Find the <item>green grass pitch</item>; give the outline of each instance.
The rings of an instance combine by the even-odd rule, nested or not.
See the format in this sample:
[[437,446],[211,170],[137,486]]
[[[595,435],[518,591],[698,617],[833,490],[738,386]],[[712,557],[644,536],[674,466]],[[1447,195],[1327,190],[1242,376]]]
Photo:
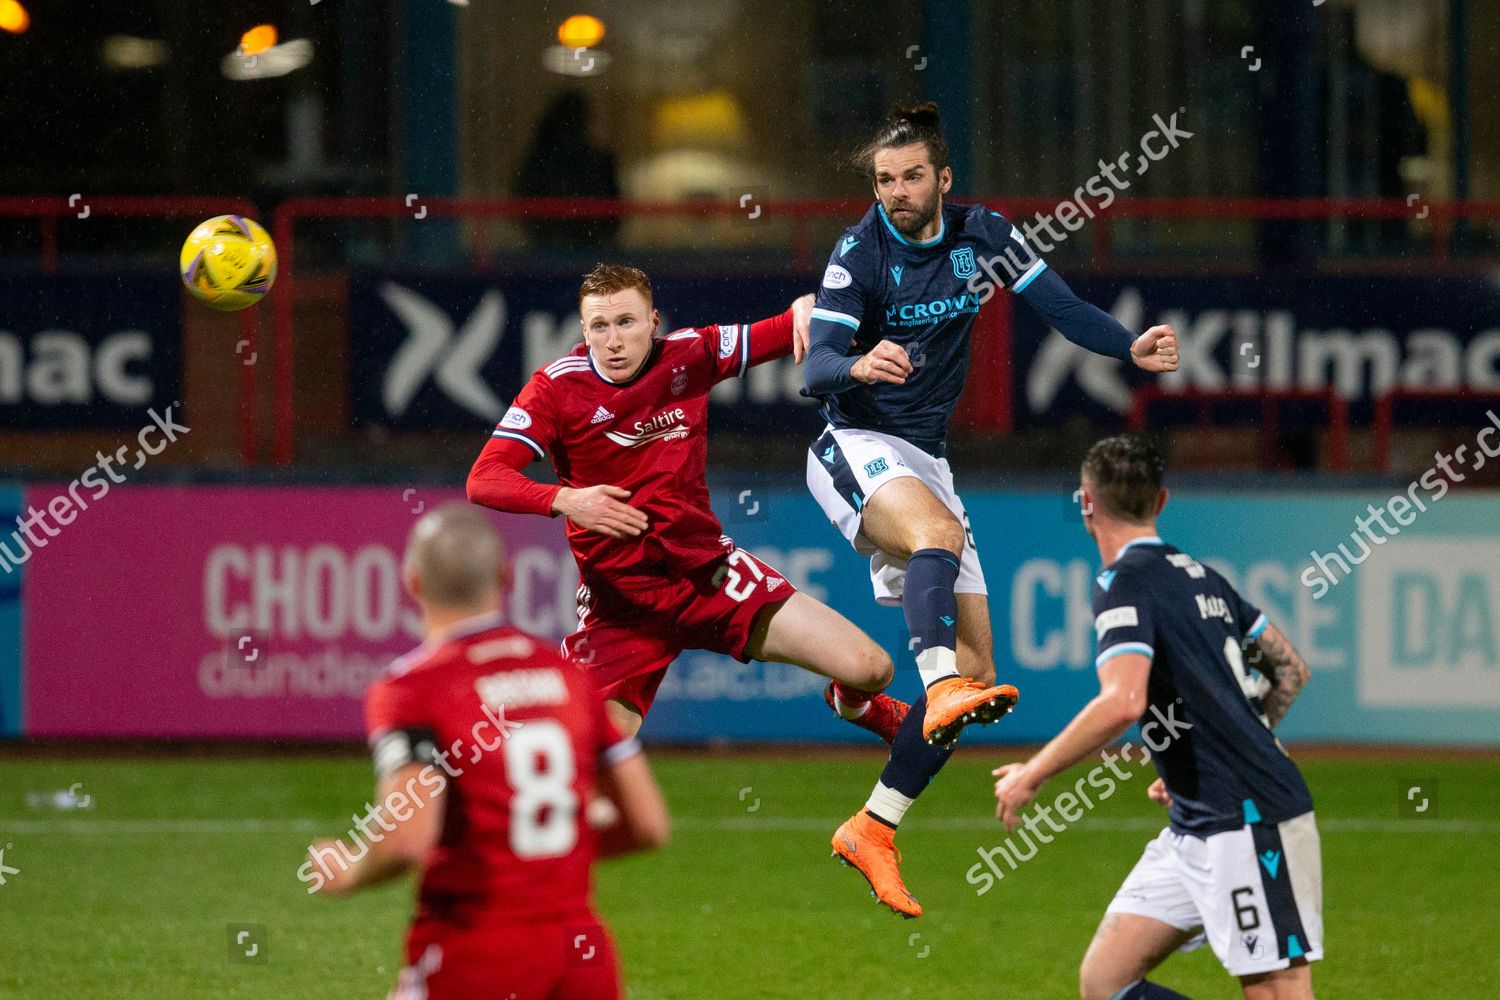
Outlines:
[[[1065,998],[1076,995],[1076,966],[1104,907],[1162,817],[1144,795],[1150,772],[1137,769],[1117,793],[981,897],[964,878],[977,850],[1003,841],[993,818],[989,766],[1015,757],[1002,751],[962,751],[914,808],[901,835],[907,881],[928,912],[919,921],[901,921],[875,906],[860,876],[830,860],[827,842],[834,826],[862,802],[882,759],[841,750],[797,755],[661,755],[654,763],[674,813],[674,841],[663,851],[600,867],[597,903],[617,938],[632,998]],[[353,757],[164,760],[92,757],[0,760],[0,834],[5,882],[0,888],[0,998],[383,998],[397,970],[411,889],[403,882],[344,901],[309,898],[294,874],[312,835],[341,833],[372,792],[369,766]],[[1303,759],[1322,828],[1328,958],[1313,969],[1319,997],[1474,998],[1500,996],[1500,962],[1493,942],[1500,850],[1500,758],[1344,754]],[[1196,998],[1239,995],[1207,949],[1174,957],[1155,978]],[[28,810],[25,793],[74,785],[94,799],[89,811],[48,812]],[[264,926],[263,962],[230,961],[228,927],[238,923]],[[1436,792],[1424,816],[1401,818],[1400,788],[1419,781]]]

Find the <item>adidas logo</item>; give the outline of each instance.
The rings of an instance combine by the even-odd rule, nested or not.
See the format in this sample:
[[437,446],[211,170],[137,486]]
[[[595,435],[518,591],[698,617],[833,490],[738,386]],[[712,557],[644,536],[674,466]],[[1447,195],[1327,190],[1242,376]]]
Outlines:
[[773,576],[768,579],[767,586],[767,593],[773,592],[786,581],[782,578]]
[[590,421],[591,425],[614,419],[614,415],[601,404],[596,410]]

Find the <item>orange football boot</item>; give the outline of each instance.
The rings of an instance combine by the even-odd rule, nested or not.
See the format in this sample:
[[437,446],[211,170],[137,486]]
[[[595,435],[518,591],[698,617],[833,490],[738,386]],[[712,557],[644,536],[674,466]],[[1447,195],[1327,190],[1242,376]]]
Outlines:
[[855,868],[866,878],[877,901],[904,918],[915,918],[922,914],[920,903],[906,889],[899,870],[900,854],[894,843],[895,830],[873,818],[863,809],[839,827],[832,839],[833,855],[845,865]]
[[999,720],[1013,708],[1019,697],[1017,689],[1009,684],[989,687],[975,680],[955,675],[935,682],[927,690],[927,706],[923,724],[923,736],[930,744],[945,746],[956,741],[964,727],[970,723],[989,724]]

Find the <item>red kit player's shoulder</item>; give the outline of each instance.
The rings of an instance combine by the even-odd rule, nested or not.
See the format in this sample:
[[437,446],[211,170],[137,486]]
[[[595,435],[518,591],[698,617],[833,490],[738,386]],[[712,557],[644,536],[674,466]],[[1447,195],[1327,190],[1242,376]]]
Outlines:
[[591,374],[586,344],[580,342],[569,353],[539,369],[537,374],[552,382],[564,381],[576,376]]
[[706,353],[706,345],[717,344],[721,335],[721,328],[717,326],[692,327],[675,330],[665,335],[662,339],[668,350],[693,353],[700,355]]
[[736,324],[679,329],[666,335],[663,340],[667,353],[678,359],[689,359],[699,363],[706,362],[713,363],[717,354],[717,366],[724,370],[721,375],[732,374],[739,363],[742,344],[742,327]]
[[494,626],[454,637],[439,643],[426,643],[392,662],[369,688],[367,701],[378,702],[424,698],[445,689],[458,678],[515,671],[546,671],[558,678],[552,682],[570,689],[572,675],[583,673],[562,656],[554,643],[509,626]]
[[431,667],[434,660],[444,659],[445,644],[425,642],[392,661],[378,677],[376,682],[389,682],[413,675],[419,676]]
[[463,637],[455,642],[455,652],[468,662],[480,667],[516,665],[535,666],[554,666],[567,664],[554,643],[511,626],[498,626]]
[[748,362],[748,326],[740,324],[719,324],[702,327],[684,328],[667,335],[664,339],[670,349],[699,361],[707,361],[717,369],[716,380],[742,374]]

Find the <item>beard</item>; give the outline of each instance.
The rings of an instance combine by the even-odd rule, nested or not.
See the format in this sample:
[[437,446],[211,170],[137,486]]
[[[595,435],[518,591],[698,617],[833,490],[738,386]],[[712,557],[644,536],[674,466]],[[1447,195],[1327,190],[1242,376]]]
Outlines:
[[[905,237],[914,237],[927,227],[932,221],[936,214],[939,196],[935,192],[932,198],[926,205],[908,201],[902,205],[889,207],[886,211],[894,228]],[[909,210],[898,215],[897,209]]]

